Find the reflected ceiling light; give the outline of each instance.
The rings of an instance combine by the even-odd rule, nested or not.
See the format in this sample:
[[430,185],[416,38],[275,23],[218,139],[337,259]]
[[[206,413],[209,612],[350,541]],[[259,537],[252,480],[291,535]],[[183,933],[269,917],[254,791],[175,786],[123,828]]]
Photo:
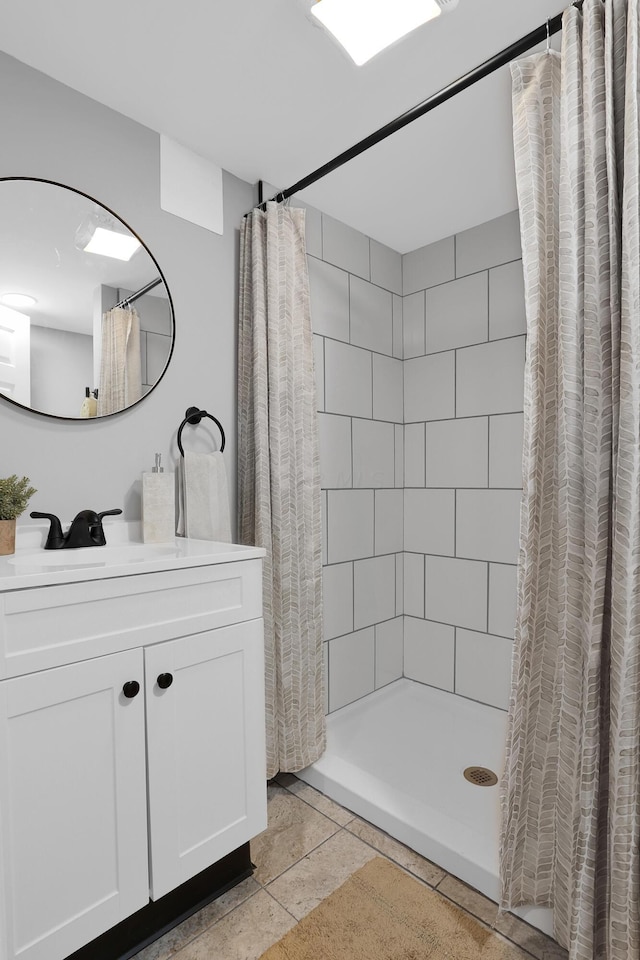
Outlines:
[[458,0],[319,0],[311,7],[311,12],[341,44],[357,65],[361,65],[385,48],[426,22],[439,16],[441,12],[452,9],[457,5]]
[[33,296],[20,293],[13,293],[10,292],[2,294],[0,298],[1,303],[7,306],[20,309],[26,309],[32,307],[37,303],[37,299]]
[[86,252],[97,254],[125,261],[130,260],[134,253],[140,248],[141,244],[137,238],[127,231],[125,227],[113,218],[101,213],[94,212],[84,220],[76,232],[75,243],[77,248]]

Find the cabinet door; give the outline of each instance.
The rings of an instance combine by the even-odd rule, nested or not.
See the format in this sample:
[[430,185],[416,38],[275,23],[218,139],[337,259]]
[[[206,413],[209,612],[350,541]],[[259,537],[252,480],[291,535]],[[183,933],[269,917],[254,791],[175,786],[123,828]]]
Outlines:
[[[266,828],[266,789],[264,709],[263,620],[255,620],[162,643],[145,649],[151,889],[155,900],[230,852]],[[171,674],[171,685],[161,688],[157,677]]]
[[[133,650],[0,682],[0,860],[6,913],[2,927],[7,960],[60,960],[148,902],[148,871],[142,650]],[[125,698],[122,685],[133,679],[140,684],[139,696]]]

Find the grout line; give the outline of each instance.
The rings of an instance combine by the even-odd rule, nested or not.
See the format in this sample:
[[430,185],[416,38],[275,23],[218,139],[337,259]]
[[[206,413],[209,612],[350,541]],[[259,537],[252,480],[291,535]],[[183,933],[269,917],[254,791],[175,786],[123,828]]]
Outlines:
[[[269,895],[274,901],[276,903],[288,914],[292,917],[296,924],[300,922],[295,916],[287,907],[287,906],[276,898],[269,889],[268,885],[261,887],[262,891]],[[296,861],[296,864],[291,865],[294,866],[301,861]]]
[[457,689],[456,691],[457,681],[457,632],[458,628],[454,626],[453,651],[453,691],[457,696]]
[[[503,639],[513,643],[515,638],[506,636],[499,634],[495,634],[480,628],[451,623],[427,616],[421,617],[417,617],[412,614],[406,614],[404,615],[418,620],[422,619],[429,623],[444,625],[456,630],[464,630],[468,632],[482,634],[480,635],[494,637],[498,639]],[[425,580],[426,578],[426,567],[425,569]]]

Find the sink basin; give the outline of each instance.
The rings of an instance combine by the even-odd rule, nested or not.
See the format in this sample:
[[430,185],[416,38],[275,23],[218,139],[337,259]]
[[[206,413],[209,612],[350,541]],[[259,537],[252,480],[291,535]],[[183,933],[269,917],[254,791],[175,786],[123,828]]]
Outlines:
[[59,567],[119,565],[146,561],[164,557],[177,556],[178,552],[174,544],[155,544],[125,543],[117,546],[89,547],[72,549],[44,550],[33,553],[18,553],[8,558],[9,563],[19,567]]

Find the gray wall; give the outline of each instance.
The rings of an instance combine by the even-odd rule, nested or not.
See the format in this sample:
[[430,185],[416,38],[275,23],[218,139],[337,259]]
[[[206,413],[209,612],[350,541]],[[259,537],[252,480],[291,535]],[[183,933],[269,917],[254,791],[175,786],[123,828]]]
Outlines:
[[31,406],[35,409],[54,412],[59,416],[78,417],[85,395],[85,388],[93,384],[93,336],[32,324],[30,331]]
[[[237,308],[238,228],[242,215],[254,204],[254,188],[230,175],[224,174],[225,233],[220,237],[159,209],[159,135],[7,56],[0,53],[0,86],[6,93],[0,100],[0,125],[3,132],[0,159],[0,176],[36,176],[79,188],[112,209],[139,233],[162,267],[173,298],[176,322],[176,344],[170,367],[158,388],[139,406],[109,418],[75,423],[59,422],[24,411],[8,403],[0,402],[0,474],[27,474],[38,491],[31,507],[71,518],[80,508],[124,507],[126,520],[140,518],[140,473],[152,467],[157,450],[169,466],[176,455],[175,433],[187,407],[198,403],[219,417],[227,432],[225,454],[231,489],[235,498],[236,432],[235,372]],[[217,431],[201,426],[183,440],[195,449],[211,449]]]

